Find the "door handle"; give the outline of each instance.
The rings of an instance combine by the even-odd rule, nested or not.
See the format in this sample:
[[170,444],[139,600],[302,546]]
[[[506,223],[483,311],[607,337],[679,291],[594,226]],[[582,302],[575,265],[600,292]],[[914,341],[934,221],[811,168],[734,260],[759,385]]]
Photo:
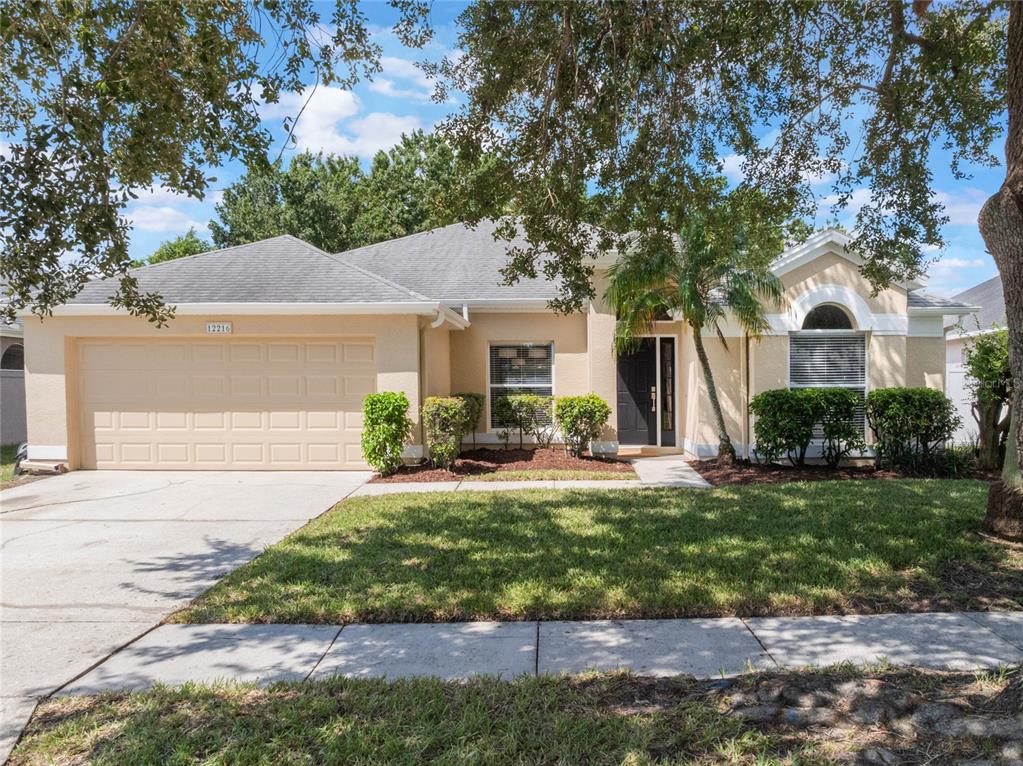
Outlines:
[[656,394],[656,386],[650,386],[650,392],[651,402],[652,406],[656,408],[657,395]]

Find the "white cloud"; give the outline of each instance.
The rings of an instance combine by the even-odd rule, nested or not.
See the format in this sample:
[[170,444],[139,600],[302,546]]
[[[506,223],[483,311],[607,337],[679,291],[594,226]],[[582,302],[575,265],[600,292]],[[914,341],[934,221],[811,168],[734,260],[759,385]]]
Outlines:
[[207,223],[195,220],[177,208],[166,205],[150,205],[142,204],[130,206],[126,212],[126,216],[134,229],[144,231],[185,233],[190,227],[202,232],[207,230]]
[[361,102],[354,93],[335,87],[321,87],[312,92],[308,87],[302,94],[286,94],[278,104],[267,105],[260,111],[264,119],[289,116],[297,119],[294,128],[295,143],[300,150],[370,157],[379,150],[390,148],[400,139],[400,135],[423,127],[420,118],[414,115],[402,116],[387,112],[372,112],[359,119],[351,119],[361,110]]
[[742,171],[742,166],[745,160],[744,156],[733,153],[720,158],[722,165],[722,171],[726,177],[735,182],[740,182],[744,179],[744,175]]
[[400,116],[385,112],[373,112],[362,118],[348,123],[348,131],[352,135],[343,135],[334,131],[334,143],[330,151],[368,157],[381,150],[389,149],[399,141],[402,134],[410,133],[422,127],[421,120],[416,115]]
[[966,187],[955,193],[939,191],[934,194],[933,200],[942,205],[944,209],[944,215],[948,216],[950,225],[956,225],[977,226],[980,209],[988,197],[988,194],[976,188]]
[[[856,215],[863,206],[869,204],[872,198],[872,194],[870,189],[866,187],[862,187],[852,191],[844,207],[838,211],[840,215],[852,217]],[[831,213],[831,209],[839,202],[840,197],[836,194],[831,194],[821,198],[821,212],[825,214]]]
[[993,261],[989,255],[972,249],[952,246],[953,254],[947,252],[927,265],[927,291],[942,296],[952,296],[992,276],[996,271]]

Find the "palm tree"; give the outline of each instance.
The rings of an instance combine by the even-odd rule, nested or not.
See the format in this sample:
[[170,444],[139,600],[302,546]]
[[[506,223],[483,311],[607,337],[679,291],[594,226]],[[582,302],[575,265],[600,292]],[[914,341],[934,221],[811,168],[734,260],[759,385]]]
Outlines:
[[[712,369],[704,346],[702,331],[711,327],[728,348],[719,323],[729,312],[750,337],[759,338],[768,327],[762,300],[780,304],[782,289],[780,281],[771,273],[765,248],[739,233],[716,240],[698,218],[686,225],[672,245],[651,254],[635,251],[622,257],[609,271],[605,299],[619,316],[615,337],[615,351],[621,353],[635,349],[639,337],[650,332],[654,321],[665,313],[681,318],[692,328],[696,351],[703,373],[719,436],[719,458],[734,462],[736,454],[726,428]],[[774,242],[766,250],[774,250]]]

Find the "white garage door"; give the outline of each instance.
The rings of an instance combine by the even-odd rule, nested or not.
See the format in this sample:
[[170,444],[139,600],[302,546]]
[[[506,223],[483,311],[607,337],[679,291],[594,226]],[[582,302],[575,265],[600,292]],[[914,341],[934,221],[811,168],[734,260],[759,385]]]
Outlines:
[[159,469],[326,469],[365,468],[360,446],[362,397],[376,389],[376,367],[373,338],[319,338],[315,339],[263,339],[135,341],[112,339],[80,342],[78,402],[81,419],[82,465],[87,468]]

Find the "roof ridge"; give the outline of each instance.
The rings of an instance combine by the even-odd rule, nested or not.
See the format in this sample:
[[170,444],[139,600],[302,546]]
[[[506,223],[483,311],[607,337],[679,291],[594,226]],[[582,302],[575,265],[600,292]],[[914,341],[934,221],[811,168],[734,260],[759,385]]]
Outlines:
[[423,231],[415,232],[395,238],[383,240],[336,253],[333,255],[344,256],[379,246],[383,244],[389,244],[402,241],[416,237],[431,234],[440,230],[456,226],[462,226],[468,228],[468,225],[461,221],[457,221],[450,224],[435,227]]
[[289,234],[284,234],[276,236],[244,243],[223,248],[209,250],[199,253],[194,254],[156,263],[147,263],[129,270],[133,271],[153,267],[176,263],[201,257],[211,255],[217,255],[225,253],[229,251],[279,239],[289,238],[305,244],[302,240]]
[[405,292],[417,300],[429,302],[435,302],[434,300],[424,295],[392,281],[361,267],[351,263],[337,255],[331,254],[305,241],[291,235],[283,235],[290,237],[313,252],[322,256],[334,262],[355,270],[376,281],[389,287]]

